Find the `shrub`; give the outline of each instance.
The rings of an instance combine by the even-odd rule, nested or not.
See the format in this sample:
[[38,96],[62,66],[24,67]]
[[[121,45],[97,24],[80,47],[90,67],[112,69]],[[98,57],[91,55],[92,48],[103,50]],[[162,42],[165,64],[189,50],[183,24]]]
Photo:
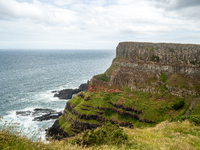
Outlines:
[[169,48],[170,53],[171,52],[175,52],[176,51],[172,48]]
[[171,122],[175,122],[179,121],[182,122],[186,120],[189,120],[187,121],[192,122],[196,124],[196,125],[199,124],[200,124],[200,116],[198,115],[192,115],[188,116],[176,116],[171,118],[170,121]]
[[110,80],[109,76],[108,78],[107,75],[105,73],[103,74],[95,75],[94,78],[100,80],[107,82],[111,81]]
[[182,100],[180,101],[175,103],[172,107],[173,109],[178,110],[182,108],[183,108],[183,107],[185,103],[186,102]]
[[195,59],[192,61],[190,61],[191,64],[196,65],[197,61],[197,60],[196,56]]
[[84,98],[85,102],[86,101],[90,100],[90,96],[86,94]]
[[195,90],[200,93],[200,85],[196,84],[197,85],[194,85]]
[[149,59],[154,62],[159,62],[159,56],[157,56],[154,55]]
[[150,51],[154,51],[154,47],[152,46],[150,50]]
[[111,110],[105,110],[105,114],[103,114],[107,117],[111,117],[114,112]]
[[162,82],[165,82],[166,81],[166,77],[164,73],[162,71],[160,77]]
[[127,134],[124,133],[122,128],[119,128],[119,125],[113,125],[109,122],[103,124],[105,125],[95,131],[94,129],[85,131],[81,138],[77,138],[71,141],[72,144],[87,145],[87,146],[94,145],[104,145],[102,144],[111,145],[115,145],[124,144],[128,139],[128,138]]

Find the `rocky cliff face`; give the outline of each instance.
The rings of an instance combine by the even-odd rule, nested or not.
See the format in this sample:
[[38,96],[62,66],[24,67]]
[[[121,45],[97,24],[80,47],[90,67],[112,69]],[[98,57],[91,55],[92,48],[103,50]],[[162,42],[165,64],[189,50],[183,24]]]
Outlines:
[[[118,124],[125,127],[132,127],[151,126],[177,115],[190,114],[198,103],[200,91],[200,45],[161,43],[149,43],[127,42],[122,42],[117,46],[116,55],[110,67],[105,73],[95,76],[90,80],[88,91],[82,92],[78,94],[67,102],[66,106],[62,115],[49,130],[49,136],[54,136],[58,139],[65,137],[73,136],[88,129],[100,127],[104,121],[109,121],[114,124]],[[194,110],[198,113],[200,108]]]
[[[120,88],[128,87],[132,90],[138,90],[146,92],[159,92],[156,87],[161,83],[157,82],[152,82],[160,78],[161,74],[167,79],[163,82],[161,81],[172,94],[177,95],[183,97],[189,95],[199,95],[200,75],[200,45],[184,44],[158,43],[148,43],[126,42],[121,42],[117,47],[116,53],[116,57],[113,61],[111,67],[107,70],[105,74],[109,77],[109,85]],[[95,84],[97,80],[92,79],[91,83]]]

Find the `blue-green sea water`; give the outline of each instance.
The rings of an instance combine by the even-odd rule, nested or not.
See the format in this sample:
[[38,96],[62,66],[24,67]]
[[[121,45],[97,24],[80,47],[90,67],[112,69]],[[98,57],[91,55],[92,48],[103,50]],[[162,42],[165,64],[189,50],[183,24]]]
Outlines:
[[60,111],[64,109],[67,100],[59,100],[58,98],[54,98],[52,91],[56,90],[60,90],[68,88],[77,88],[80,84],[85,83],[93,77],[91,76],[105,72],[107,68],[112,64],[112,60],[115,56],[115,50],[0,50],[0,116],[4,118],[4,120],[16,122],[20,123],[23,127],[24,133],[31,129],[31,132],[37,132],[41,128],[42,132],[39,134],[43,139],[45,134],[44,129],[45,127],[49,127],[53,124],[54,120],[44,121],[41,122],[37,121],[32,121],[33,117],[31,116],[22,116],[16,115],[16,111],[32,110],[36,108],[47,108],[54,109]]

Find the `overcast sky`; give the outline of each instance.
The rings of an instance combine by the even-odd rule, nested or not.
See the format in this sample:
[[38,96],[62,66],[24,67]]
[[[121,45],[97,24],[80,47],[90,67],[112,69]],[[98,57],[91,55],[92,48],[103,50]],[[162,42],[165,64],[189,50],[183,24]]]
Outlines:
[[188,43],[200,44],[200,0],[0,0],[0,49],[115,49],[118,43],[122,41],[155,42]]

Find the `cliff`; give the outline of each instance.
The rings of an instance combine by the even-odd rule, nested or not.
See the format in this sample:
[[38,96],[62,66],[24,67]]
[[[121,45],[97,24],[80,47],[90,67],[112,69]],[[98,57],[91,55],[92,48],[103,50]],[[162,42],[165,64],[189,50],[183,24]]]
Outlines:
[[[199,95],[200,89],[199,87],[200,83],[200,45],[184,44],[158,43],[147,43],[125,42],[121,42],[117,47],[116,53],[116,57],[113,61],[112,65],[105,73],[109,81],[108,85],[117,87],[118,88],[128,87],[132,90],[138,90],[146,92],[152,92],[157,93],[159,92],[156,87],[158,84],[151,85],[153,80],[158,80],[162,73],[163,79],[165,76],[167,80],[161,84],[166,84],[166,88],[174,95],[182,97],[189,95]],[[95,79],[94,77],[90,83],[96,83]]]
[[199,102],[200,86],[200,45],[184,44],[157,43],[122,42],[117,46],[116,55],[109,69],[104,73],[93,77],[90,82],[88,91],[82,92],[77,95],[68,101],[64,110],[63,114],[54,124],[49,130],[49,136],[56,135],[57,139],[65,137],[73,136],[83,131],[101,126],[104,121],[109,121],[113,124],[118,124],[121,126],[132,128],[136,127],[151,126],[177,115],[188,115],[192,114],[199,115],[200,106]]

